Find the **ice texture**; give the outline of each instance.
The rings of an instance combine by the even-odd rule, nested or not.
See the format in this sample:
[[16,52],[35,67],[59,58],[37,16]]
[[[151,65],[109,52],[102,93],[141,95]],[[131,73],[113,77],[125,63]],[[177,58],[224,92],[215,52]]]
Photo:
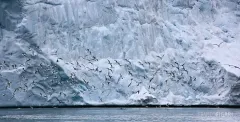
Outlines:
[[234,0],[113,0],[0,0],[0,106],[18,106],[33,105],[37,106],[52,105],[76,105],[99,104],[184,104],[188,105],[199,104],[240,104],[240,0]]

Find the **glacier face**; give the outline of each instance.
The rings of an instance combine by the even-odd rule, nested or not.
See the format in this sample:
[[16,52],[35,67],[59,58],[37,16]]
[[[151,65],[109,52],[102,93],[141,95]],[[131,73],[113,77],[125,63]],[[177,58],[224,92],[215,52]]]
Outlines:
[[135,0],[128,1],[124,0],[9,0],[0,0],[0,7],[0,87],[1,91],[0,100],[1,106],[12,105],[40,105],[117,104],[239,104],[240,63],[240,40],[240,1],[236,0]]

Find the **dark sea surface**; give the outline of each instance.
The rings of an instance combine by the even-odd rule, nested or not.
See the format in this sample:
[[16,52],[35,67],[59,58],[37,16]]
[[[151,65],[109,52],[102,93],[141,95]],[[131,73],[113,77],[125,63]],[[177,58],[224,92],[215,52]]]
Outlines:
[[33,108],[35,109],[27,108],[21,109],[0,109],[0,122],[207,122],[240,122],[240,109],[228,108]]

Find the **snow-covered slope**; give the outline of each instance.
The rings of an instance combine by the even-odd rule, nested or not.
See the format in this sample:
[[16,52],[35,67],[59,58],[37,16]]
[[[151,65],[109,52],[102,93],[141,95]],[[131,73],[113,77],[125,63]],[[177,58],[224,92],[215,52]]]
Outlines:
[[240,53],[240,0],[234,0],[129,0],[7,0],[0,0],[0,92],[0,105],[29,105],[84,104],[240,104]]

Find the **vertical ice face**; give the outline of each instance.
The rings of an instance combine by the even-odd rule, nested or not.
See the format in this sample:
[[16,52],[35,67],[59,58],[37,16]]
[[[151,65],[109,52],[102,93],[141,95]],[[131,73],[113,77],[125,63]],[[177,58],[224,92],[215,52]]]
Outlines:
[[[41,2],[38,4],[32,4],[25,7],[31,12],[26,18],[26,27],[33,32],[37,34],[37,37],[42,39],[38,43],[45,46],[58,48],[59,46],[65,48],[58,51],[68,51],[73,58],[76,52],[81,55],[84,55],[82,49],[87,48],[91,49],[93,54],[101,58],[105,58],[109,57],[114,58],[124,58],[122,57],[133,59],[142,59],[152,51],[160,53],[164,51],[167,47],[176,48],[174,47],[183,48],[176,42],[177,37],[172,34],[179,33],[176,29],[177,27],[171,24],[171,21],[164,21],[167,20],[181,19],[186,12],[178,10],[176,10],[180,15],[177,17],[172,9],[171,11],[169,3],[161,1],[134,1],[130,2],[122,1],[84,1],[86,0],[75,1],[69,0],[71,1],[63,1],[56,5],[47,5]],[[48,40],[45,45],[44,40]],[[57,44],[55,38],[57,38],[58,43]],[[182,20],[184,22],[178,21],[181,23],[186,23]],[[186,44],[184,48],[188,48]],[[53,36],[58,36],[52,39]],[[186,41],[181,43],[187,43]]]
[[[98,104],[102,103],[115,104],[132,104],[136,103],[143,104],[149,103],[168,104],[238,104],[238,88],[240,72],[240,56],[236,55],[239,51],[240,42],[239,1],[235,0],[171,0],[89,0],[1,0],[0,5],[0,64],[0,76],[2,93],[0,100],[7,98],[11,101],[10,105],[17,104],[21,105],[34,104],[30,102],[35,100],[34,105],[67,104]],[[8,105],[7,99],[2,105]],[[23,99],[29,99],[25,103]]]

